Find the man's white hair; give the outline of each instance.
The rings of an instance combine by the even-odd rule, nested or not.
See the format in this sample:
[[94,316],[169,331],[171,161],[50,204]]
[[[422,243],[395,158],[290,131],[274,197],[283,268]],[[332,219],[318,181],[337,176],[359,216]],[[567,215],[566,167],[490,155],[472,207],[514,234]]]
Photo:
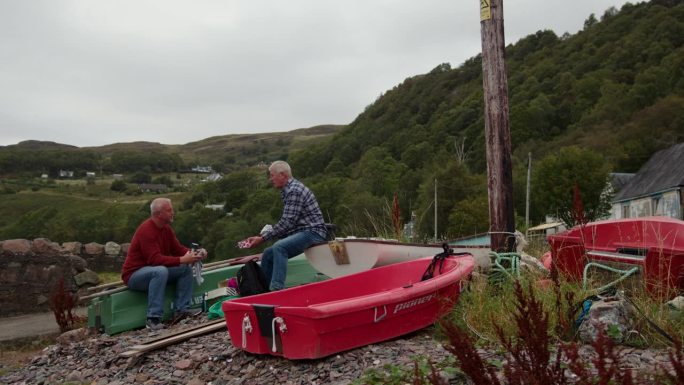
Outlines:
[[272,163],[269,167],[269,171],[271,172],[280,173],[285,173],[288,177],[292,177],[292,174],[290,165],[286,162],[281,160],[277,160]]
[[171,205],[171,200],[168,198],[156,198],[151,202],[150,207],[151,216],[152,215],[154,215],[160,211],[161,211],[161,209],[167,205]]

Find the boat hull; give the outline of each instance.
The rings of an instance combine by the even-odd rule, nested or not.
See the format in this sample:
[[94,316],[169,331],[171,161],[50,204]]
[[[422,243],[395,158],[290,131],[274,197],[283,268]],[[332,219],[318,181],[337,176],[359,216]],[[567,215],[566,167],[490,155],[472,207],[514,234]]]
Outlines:
[[[304,253],[308,261],[316,270],[329,277],[336,278],[368,270],[372,268],[408,261],[423,257],[435,255],[443,251],[442,245],[433,244],[421,244],[405,243],[396,241],[360,238],[339,238],[333,241],[318,244],[306,249]],[[472,254],[476,259],[478,267],[489,263],[489,248],[477,246],[457,246],[451,245],[450,248],[455,252],[466,252]]]
[[342,351],[382,341],[406,334],[430,325],[450,310],[458,298],[464,280],[468,277],[474,266],[474,258],[470,255],[446,258],[442,273],[422,282],[422,275],[433,257],[422,258],[381,267],[343,277],[250,297],[241,298],[223,303],[222,307],[232,342],[235,346],[251,353],[277,355],[292,359],[313,359],[327,356]]
[[549,235],[547,239],[551,247],[551,254],[554,262],[560,271],[575,279],[582,279],[586,263],[595,262],[618,268],[637,267],[649,293],[671,297],[678,290],[684,290],[684,221],[665,217],[645,217],[628,219],[599,221],[576,227],[562,233]]

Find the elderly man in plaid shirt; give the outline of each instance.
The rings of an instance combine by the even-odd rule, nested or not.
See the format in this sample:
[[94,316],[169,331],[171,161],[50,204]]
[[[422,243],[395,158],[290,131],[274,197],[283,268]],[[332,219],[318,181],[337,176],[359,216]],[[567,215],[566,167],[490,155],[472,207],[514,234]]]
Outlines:
[[273,245],[264,251],[261,261],[261,266],[272,291],[284,289],[288,259],[300,254],[311,245],[326,241],[326,229],[322,213],[314,194],[299,181],[293,178],[289,164],[283,161],[275,161],[269,166],[270,179],[274,187],[280,190],[284,206],[281,218],[273,227],[260,235],[250,237],[244,241],[247,247],[253,247],[273,239],[278,239]]

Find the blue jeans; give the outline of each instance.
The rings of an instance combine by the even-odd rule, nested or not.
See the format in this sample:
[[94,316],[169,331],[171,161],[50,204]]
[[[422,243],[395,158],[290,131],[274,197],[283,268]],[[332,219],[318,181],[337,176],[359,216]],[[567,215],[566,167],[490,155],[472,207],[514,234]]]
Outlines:
[[172,267],[160,266],[145,266],[135,271],[130,277],[127,285],[130,289],[138,291],[146,291],[148,294],[148,302],[147,317],[163,318],[164,308],[165,291],[168,283],[176,282],[176,289],[174,303],[175,312],[187,310],[192,296],[193,282],[192,268],[188,265],[181,265]]
[[267,281],[270,282],[270,289],[271,291],[284,289],[287,272],[287,267],[288,259],[300,254],[308,247],[316,243],[324,242],[326,240],[316,232],[304,230],[277,241],[263,252],[261,262],[261,267],[265,275]]

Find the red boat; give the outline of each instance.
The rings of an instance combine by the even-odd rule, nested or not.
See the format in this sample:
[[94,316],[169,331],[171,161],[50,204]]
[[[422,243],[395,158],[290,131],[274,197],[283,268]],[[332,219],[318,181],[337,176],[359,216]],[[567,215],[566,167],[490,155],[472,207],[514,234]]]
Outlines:
[[645,281],[646,287],[651,293],[670,297],[676,294],[678,290],[684,290],[684,221],[666,217],[643,217],[626,219],[598,221],[575,227],[563,233],[549,235],[547,239],[551,247],[551,255],[559,270],[572,277],[579,279],[585,276],[588,263],[600,267],[606,266],[626,272],[633,271],[641,275]]
[[437,264],[432,278],[421,280],[425,271],[432,264],[433,256],[385,266],[329,280],[224,302],[222,306],[232,343],[237,347],[251,353],[277,355],[292,359],[311,359],[323,357],[342,351],[390,339],[429,326],[452,308],[462,290],[462,284],[474,267],[474,259],[471,254],[449,255]]

